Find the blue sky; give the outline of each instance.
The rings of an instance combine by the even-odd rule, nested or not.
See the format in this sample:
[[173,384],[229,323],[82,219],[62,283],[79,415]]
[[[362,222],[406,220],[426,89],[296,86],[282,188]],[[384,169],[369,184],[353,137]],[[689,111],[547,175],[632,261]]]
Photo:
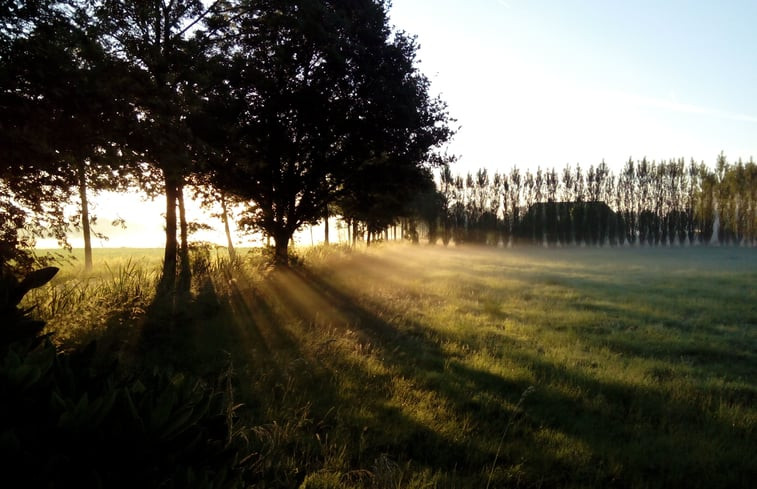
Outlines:
[[753,23],[757,18],[757,1],[570,1],[476,0],[463,2],[450,0],[394,0],[390,13],[395,26],[419,37],[421,69],[432,81],[432,89],[442,95],[462,127],[450,149],[461,156],[459,171],[484,167],[509,169],[512,165],[552,167],[577,162],[587,167],[604,159],[616,168],[629,158],[663,159],[683,157],[712,163],[722,149],[730,159],[757,157],[757,54]]

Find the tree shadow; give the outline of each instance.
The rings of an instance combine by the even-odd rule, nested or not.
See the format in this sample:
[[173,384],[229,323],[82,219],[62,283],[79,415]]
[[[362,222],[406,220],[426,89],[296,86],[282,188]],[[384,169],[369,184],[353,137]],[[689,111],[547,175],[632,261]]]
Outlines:
[[[175,314],[176,334],[182,334],[183,362],[210,373],[229,358],[234,362],[243,399],[256,420],[280,420],[298,406],[307,406],[316,422],[304,431],[305,438],[338,442],[348,454],[350,468],[368,468],[382,456],[447,475],[450,485],[485,486],[492,472],[494,486],[522,484],[551,486],[666,487],[745,487],[757,469],[757,463],[744,454],[757,453],[751,431],[742,425],[730,426],[712,411],[698,411],[693,403],[667,392],[662,371],[659,388],[601,380],[582,366],[570,367],[555,361],[510,337],[513,346],[503,353],[509,360],[526,367],[530,375],[509,377],[473,367],[464,357],[444,350],[444,338],[431,327],[385,307],[380,298],[349,287],[332,276],[307,267],[284,267],[263,278],[237,273],[233,276],[203,278],[193,299],[182,306],[187,322],[180,325]],[[385,280],[392,263],[373,257],[361,259],[349,273],[365,273],[368,280]],[[562,451],[564,446],[545,439],[545,432],[575,440],[590,454],[579,465]],[[427,416],[435,410],[461,428],[456,433]],[[742,403],[754,393],[747,388],[719,401]],[[537,390],[519,407],[520,396],[533,384]]]
[[[717,290],[714,297],[689,296],[687,291],[669,290],[669,285],[644,284],[633,287],[625,287],[586,277],[572,279],[570,287],[584,295],[583,299],[576,303],[559,296],[550,299],[558,310],[588,310],[597,314],[603,324],[596,326],[592,331],[587,324],[575,334],[590,332],[598,334],[581,335],[581,340],[598,347],[605,347],[618,354],[646,358],[675,363],[683,362],[705,368],[713,374],[725,373],[745,378],[754,378],[757,374],[757,337],[750,332],[757,323],[757,317],[748,310],[754,306],[737,302],[728,291]],[[739,307],[743,313],[737,326],[703,322],[700,318],[713,316],[711,311],[725,307]],[[679,297],[688,302],[683,305],[670,306]],[[726,323],[734,320],[724,317],[720,320]],[[659,334],[649,336],[650,328]],[[608,295],[618,300],[603,299]]]
[[[386,368],[379,374],[367,370],[356,363],[332,358],[344,353],[338,348],[319,348],[318,354],[333,357],[324,365],[349,365],[351,379],[370,379],[370,384],[347,390],[337,382],[337,388],[330,393],[331,399],[320,397],[333,407],[348,403],[364,403],[360,409],[348,408],[341,413],[343,420],[357,431],[350,435],[354,446],[363,445],[358,457],[372,459],[384,453],[421,463],[436,470],[449,470],[470,460],[484,460],[488,459],[471,440],[452,439],[440,433],[427,424],[412,418],[406,410],[389,402],[395,379],[403,377],[421,383],[415,377],[418,369],[440,371],[443,367],[443,357],[438,345],[423,339],[424,329],[418,324],[404,324],[401,330],[363,305],[353,297],[332,285],[306,268],[290,268],[279,271],[270,281],[273,292],[289,315],[288,321],[295,319],[311,329],[320,328],[333,338],[342,335],[355,335],[354,351],[384,364]],[[361,401],[354,391],[366,393]]]
[[[375,397],[375,390],[391,391],[394,373],[380,376],[361,371],[359,366],[352,364],[350,371],[343,375],[332,368],[336,365],[347,365],[339,357],[344,353],[327,339],[352,332],[360,337],[359,344],[383,344],[393,336],[406,336],[347,296],[332,288],[322,289],[299,270],[287,268],[273,272],[265,279],[247,280],[242,273],[222,286],[211,281],[203,290],[203,303],[218,301],[220,308],[209,321],[197,320],[195,329],[187,332],[202,349],[225,348],[233,359],[238,374],[237,381],[245,392],[243,400],[255,419],[282,424],[287,421],[276,417],[290,415],[294,409],[306,406],[316,423],[304,429],[303,436],[311,440],[334,440],[346,449],[351,468],[369,469],[382,457],[402,463],[407,462],[449,472],[469,458],[485,461],[491,457],[470,454],[477,452],[474,444],[449,439],[427,424],[411,418],[402,408]],[[345,385],[344,379],[369,379],[377,385],[359,387],[372,391],[371,395],[361,399]],[[306,336],[316,328],[330,328],[315,335],[319,339],[328,338],[320,344],[312,344]],[[213,363],[199,354],[195,361]]]
[[[595,455],[598,468],[607,469],[613,465],[622,469],[602,482],[610,485],[660,487],[748,487],[757,471],[757,459],[754,455],[757,443],[748,422],[737,426],[722,417],[718,407],[699,403],[689,397],[668,388],[667,379],[661,378],[658,384],[634,384],[599,379],[581,368],[564,366],[532,352],[516,351],[510,355],[520,364],[528,365],[535,378],[537,390],[527,412],[533,427],[547,427],[584,442]],[[719,400],[709,400],[725,405],[742,404],[745,408],[755,400],[755,391],[751,389],[737,389],[723,393]],[[538,387],[545,384],[553,387]]]
[[[535,431],[549,429],[578,440],[588,447],[597,471],[590,470],[591,464],[580,467],[573,466],[560,453],[544,454],[535,465],[545,473],[554,474],[554,467],[561,467],[565,478],[545,482],[561,485],[581,484],[627,486],[745,487],[757,468],[757,459],[743,454],[754,453],[755,443],[748,428],[729,424],[712,409],[702,413],[691,399],[677,397],[662,386],[631,385],[598,379],[581,368],[569,368],[525,348],[514,348],[506,355],[518,364],[527,366],[534,376],[537,392],[524,406],[530,430],[515,431],[511,436],[524,438],[511,445],[520,448],[539,441],[533,438]],[[494,447],[476,442],[476,433],[487,434],[502,432],[516,413],[511,409],[514,402],[531,383],[524,379],[509,379],[467,366],[451,357],[440,348],[439,340],[424,325],[404,319],[400,327],[371,313],[379,306],[354,291],[345,290],[306,268],[292,270],[302,283],[353,318],[352,327],[383,347],[382,361],[396,374],[414,380],[418,388],[435,391],[445,402],[453,405],[456,412],[473,416],[477,425],[467,440],[459,444],[467,447],[466,456],[460,462],[469,470],[474,467],[479,470],[494,459]],[[751,389],[736,389],[725,396],[720,402],[748,404],[755,394]],[[511,463],[517,460],[517,452],[505,448],[506,460]],[[444,458],[424,459],[433,465]],[[731,445],[726,448],[719,445],[727,440]],[[568,392],[561,390],[559,386],[569,386]],[[497,398],[499,403],[486,401]],[[681,450],[692,443],[696,446]]]

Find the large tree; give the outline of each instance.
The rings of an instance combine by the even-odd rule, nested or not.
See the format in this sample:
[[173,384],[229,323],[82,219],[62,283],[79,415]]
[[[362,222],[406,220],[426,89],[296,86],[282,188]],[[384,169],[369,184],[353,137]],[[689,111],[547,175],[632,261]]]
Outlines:
[[[183,285],[187,286],[189,268],[186,244],[186,219],[183,212],[183,187],[186,178],[194,168],[194,138],[187,121],[198,102],[196,90],[198,79],[197,64],[203,58],[205,46],[200,40],[202,21],[226,3],[217,1],[208,3],[198,0],[147,0],[138,2],[123,0],[103,0],[92,2],[100,41],[110,54],[129,63],[132,69],[130,79],[133,84],[132,101],[140,123],[129,139],[129,147],[151,165],[161,180],[166,199],[166,241],[161,288],[170,291],[174,287],[177,270],[177,253],[181,252]],[[183,246],[179,250],[177,238],[177,207],[180,213]]]
[[[221,173],[219,185],[253,202],[243,222],[275,238],[277,262],[286,262],[290,238],[300,226],[320,220],[328,204],[355,193],[351,185],[364,187],[367,173],[385,188],[390,181],[403,181],[425,163],[435,162],[434,148],[452,136],[444,103],[428,95],[428,81],[414,66],[417,47],[410,36],[390,30],[385,3],[372,0],[349,1],[345,0],[244,0],[227,49],[233,62],[228,83],[236,100],[243,102],[236,116],[237,152]],[[380,175],[372,175],[378,165],[381,169]]]
[[[78,193],[80,200],[80,220],[85,236],[85,265],[90,266],[88,188],[101,189],[112,188],[121,182],[119,160],[113,157],[113,133],[121,129],[116,114],[128,109],[119,86],[120,65],[111,62],[90,35],[87,18],[78,2],[71,1],[6,3],[0,13],[0,138],[1,180],[7,200],[3,201],[3,233],[17,248],[32,244],[34,237],[51,235],[63,242],[71,221],[64,216],[63,206],[70,201],[73,193]],[[34,226],[40,219],[44,226]],[[16,219],[5,220],[14,214]],[[17,232],[23,226],[24,233]]]

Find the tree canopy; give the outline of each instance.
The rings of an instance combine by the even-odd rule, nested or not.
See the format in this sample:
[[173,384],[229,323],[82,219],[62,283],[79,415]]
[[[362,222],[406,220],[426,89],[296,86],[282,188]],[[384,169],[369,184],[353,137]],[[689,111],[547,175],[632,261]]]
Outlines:
[[[119,65],[109,59],[87,29],[86,22],[72,2],[67,11],[57,2],[34,2],[25,4],[10,2],[0,14],[0,108],[0,159],[3,163],[0,172],[6,198],[2,205],[4,243],[15,243],[15,247],[32,244],[36,237],[53,236],[64,242],[65,232],[70,223],[63,214],[62,204],[67,203],[74,189],[85,190],[87,183],[96,189],[113,188],[119,184],[118,159],[113,157],[114,134],[122,128],[115,114],[127,107],[125,98],[121,97]],[[88,225],[87,210],[83,205],[84,225]],[[12,252],[18,260],[22,256]]]
[[[407,198],[424,174],[423,166],[439,161],[433,150],[452,136],[444,102],[428,95],[428,80],[415,68],[416,43],[403,33],[391,33],[385,4],[372,1],[244,1],[233,40],[226,47],[232,65],[226,81],[238,110],[230,121],[238,138],[233,159],[221,162],[226,171],[218,173],[218,184],[253,202],[243,222],[275,238],[277,260],[286,261],[289,238],[301,225],[321,220],[329,203],[337,202],[375,201],[360,210],[368,210],[382,193],[386,200]],[[393,218],[401,215],[401,206],[394,206]]]
[[429,169],[445,160],[437,151],[453,134],[445,103],[429,94],[429,82],[417,68],[415,39],[390,27],[387,2],[375,0],[272,0],[200,1],[51,0],[40,2],[4,2],[0,10],[0,104],[0,156],[3,166],[0,182],[9,197],[2,199],[2,230],[10,245],[3,255],[4,264],[25,243],[19,228],[31,228],[29,216],[47,216],[37,234],[52,233],[62,239],[70,224],[61,209],[78,188],[85,217],[87,187],[106,188],[126,173],[134,176],[146,192],[166,195],[166,245],[162,283],[171,291],[177,272],[188,273],[186,218],[182,191],[187,182],[213,186],[220,194],[248,204],[242,223],[275,239],[277,261],[286,261],[288,241],[299,227],[322,219],[329,205],[370,226],[385,226],[405,214],[416,189],[426,188],[431,181]]

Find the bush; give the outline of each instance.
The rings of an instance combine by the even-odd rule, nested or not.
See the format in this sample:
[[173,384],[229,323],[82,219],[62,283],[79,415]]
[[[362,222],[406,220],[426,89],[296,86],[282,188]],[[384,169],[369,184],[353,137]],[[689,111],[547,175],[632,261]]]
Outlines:
[[245,444],[234,428],[234,407],[229,390],[215,390],[204,383],[166,369],[156,369],[145,375],[126,375],[114,364],[103,366],[94,361],[94,344],[70,354],[60,354],[48,338],[38,335],[45,323],[29,317],[31,312],[17,307],[24,294],[50,280],[58,269],[43,269],[32,273],[21,282],[4,276],[0,284],[0,399],[0,455],[6,468],[3,474],[7,481],[23,481],[26,487],[173,487],[232,488],[241,486],[245,471],[241,460]]

